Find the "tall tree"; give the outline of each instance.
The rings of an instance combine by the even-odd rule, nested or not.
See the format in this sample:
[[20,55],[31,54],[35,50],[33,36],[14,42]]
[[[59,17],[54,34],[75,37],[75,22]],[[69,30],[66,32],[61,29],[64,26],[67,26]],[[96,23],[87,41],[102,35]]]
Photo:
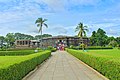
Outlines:
[[118,44],[117,41],[113,40],[114,41],[109,41],[111,42],[107,45],[114,47],[117,47]]
[[14,33],[8,33],[5,38],[6,41],[9,47],[13,47],[15,40]]
[[92,32],[92,36],[90,37],[91,45],[94,46],[103,46],[108,45],[107,38],[108,40],[108,36],[107,36],[105,31],[104,30],[99,28],[96,33],[95,31]]
[[16,33],[14,34],[15,40],[33,40],[35,38],[33,36],[25,34],[20,33]]
[[0,36],[0,46],[2,49],[3,45],[3,44],[5,40],[4,36]]
[[97,42],[96,34],[97,34],[95,30],[94,32],[93,30],[92,35],[90,38],[90,43],[92,46],[96,46],[96,40]]
[[48,29],[48,25],[45,23],[47,20],[48,19],[38,18],[35,23],[35,25],[36,23],[38,28],[39,26],[39,32],[41,32],[41,47],[42,45],[42,30],[43,26],[47,27]]
[[97,31],[97,36],[96,34],[97,38],[97,45],[101,46],[105,46],[106,45],[108,36],[107,36],[105,31],[103,29],[99,28]]
[[120,46],[120,37],[117,37],[116,40],[118,44],[119,48]]
[[82,38],[85,37],[86,37],[86,31],[88,31],[87,27],[88,28],[89,27],[82,25],[84,24],[80,22],[77,27],[76,26],[75,32],[78,31],[80,31],[78,33],[78,37]]

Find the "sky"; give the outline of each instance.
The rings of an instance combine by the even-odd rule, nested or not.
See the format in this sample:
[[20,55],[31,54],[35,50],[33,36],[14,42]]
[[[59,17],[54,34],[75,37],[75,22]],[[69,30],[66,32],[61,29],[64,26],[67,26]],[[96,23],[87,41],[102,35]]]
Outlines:
[[89,32],[87,32],[87,36],[91,36],[92,32],[92,31],[96,31],[99,28],[104,29],[106,32],[108,36],[113,36],[117,37],[120,36],[120,0],[0,0],[0,35],[6,36],[5,35],[8,33],[14,33],[18,32],[32,35],[34,36],[39,34],[38,31],[38,29],[35,23],[36,19],[41,17],[47,19],[46,23],[48,24],[48,28],[44,27],[43,29],[43,33],[46,34],[52,34],[53,36],[62,35],[67,35],[72,36],[77,35],[77,32],[75,32],[75,29],[77,25],[81,22],[86,26],[88,26]]

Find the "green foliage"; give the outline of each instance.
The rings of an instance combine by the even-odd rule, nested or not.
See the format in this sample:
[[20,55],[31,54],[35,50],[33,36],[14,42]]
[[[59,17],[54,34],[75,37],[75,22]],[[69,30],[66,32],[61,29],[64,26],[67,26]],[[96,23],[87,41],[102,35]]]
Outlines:
[[[18,50],[16,51],[0,51],[0,56],[16,56],[27,55],[35,53],[34,50]],[[39,52],[42,52],[42,50],[39,50]]]
[[111,80],[119,80],[120,78],[120,53],[119,55],[120,51],[120,50],[115,49],[113,50],[94,50],[87,52],[85,52],[78,50],[67,49],[68,52],[84,62],[98,71],[107,77]]
[[89,27],[82,25],[84,24],[80,22],[77,27],[76,26],[75,32],[78,31],[80,31],[78,33],[78,37],[82,37],[80,38],[85,37],[86,37],[86,31],[88,31],[87,27],[88,28]]
[[91,35],[90,40],[92,42],[90,42],[92,46],[105,46],[106,45],[108,36],[107,36],[105,31],[104,30],[99,28],[96,33],[94,30],[92,33],[92,37]]
[[55,52],[57,49],[51,46],[48,46],[48,50],[52,51],[50,52]]
[[15,40],[34,40],[34,37],[30,35],[19,33],[15,33],[14,36],[15,36]]
[[72,45],[70,45],[70,47],[72,50],[74,46]]
[[109,46],[116,47],[117,47],[118,44],[117,41],[113,40],[114,41],[110,41]]
[[49,51],[50,50],[54,48],[52,46],[48,46]]
[[120,37],[117,37],[116,40],[120,48]]
[[48,37],[52,37],[52,35],[48,34],[44,34],[41,36],[42,35],[37,35],[36,34],[35,39],[41,39],[41,37],[44,38]]
[[[51,55],[51,52],[49,51],[46,51],[38,53],[25,56],[17,57],[1,56],[0,59],[0,64],[3,64],[1,65],[0,66],[0,80],[22,80],[23,77],[31,71],[38,65],[41,63]],[[4,62],[3,60],[4,58]]]
[[15,40],[15,38],[14,33],[8,33],[5,38],[5,42],[6,41],[8,46],[11,47],[13,47]]
[[[107,49],[114,49],[110,46],[106,47],[102,46],[87,46],[87,48],[84,44],[85,47],[83,48],[89,50],[95,50],[104,49],[102,50]],[[74,46],[70,49],[81,50],[83,49],[81,46]]]
[[0,36],[0,46],[1,48],[5,45],[3,44],[5,40],[4,36]]
[[79,45],[81,46],[79,47],[85,48],[87,46],[83,43]]

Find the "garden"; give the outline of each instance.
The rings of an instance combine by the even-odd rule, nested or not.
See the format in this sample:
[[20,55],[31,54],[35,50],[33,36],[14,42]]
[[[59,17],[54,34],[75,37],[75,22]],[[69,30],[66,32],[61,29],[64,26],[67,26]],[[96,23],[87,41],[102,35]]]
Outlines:
[[51,51],[49,50],[43,50],[45,51],[41,50],[38,50],[38,52],[34,52],[34,50],[9,50],[7,51],[0,51],[0,80],[20,80],[31,71],[37,67],[35,66],[38,66],[40,64],[49,57],[50,57],[51,53]]
[[71,54],[84,62],[93,68],[98,71],[105,76],[111,80],[119,80],[120,78],[120,50],[117,48],[113,49],[109,49],[95,50],[87,50],[87,51],[71,49],[66,49],[66,51],[67,51]]

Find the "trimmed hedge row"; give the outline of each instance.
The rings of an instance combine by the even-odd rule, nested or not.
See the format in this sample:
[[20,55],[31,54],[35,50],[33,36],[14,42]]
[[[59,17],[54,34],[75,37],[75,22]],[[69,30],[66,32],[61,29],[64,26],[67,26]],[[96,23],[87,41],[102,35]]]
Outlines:
[[54,48],[50,50],[52,51],[50,52],[54,52],[58,49]]
[[[8,48],[7,51],[13,51],[26,50],[35,50],[37,48]],[[0,49],[0,51],[6,51],[6,49]]]
[[47,46],[49,47],[47,49],[52,51],[50,52],[55,52],[57,49],[51,46]]
[[11,66],[1,68],[0,71],[0,80],[20,80],[27,74],[31,71],[38,65],[41,63],[51,55],[51,52],[49,51],[44,51],[44,52],[33,54],[25,56],[24,55],[24,59],[22,58],[20,58],[24,60],[22,60],[15,64],[16,63],[12,64],[11,65]]
[[119,60],[117,61],[113,59],[109,59],[109,57],[104,58],[106,57],[94,56],[88,53],[81,52],[76,50],[70,49],[66,49],[69,53],[76,57],[84,62],[98,71],[102,74],[104,75],[111,80],[120,80],[120,64]]
[[[27,55],[35,53],[34,50],[21,50],[17,51],[0,51],[0,56],[16,56],[23,55]],[[42,50],[39,50],[40,53]]]
[[[107,47],[95,46],[89,46],[86,48],[84,48],[90,50],[94,50],[107,49],[114,49],[111,47]],[[82,50],[82,48],[78,46],[75,47],[74,45],[71,49],[80,50]]]

